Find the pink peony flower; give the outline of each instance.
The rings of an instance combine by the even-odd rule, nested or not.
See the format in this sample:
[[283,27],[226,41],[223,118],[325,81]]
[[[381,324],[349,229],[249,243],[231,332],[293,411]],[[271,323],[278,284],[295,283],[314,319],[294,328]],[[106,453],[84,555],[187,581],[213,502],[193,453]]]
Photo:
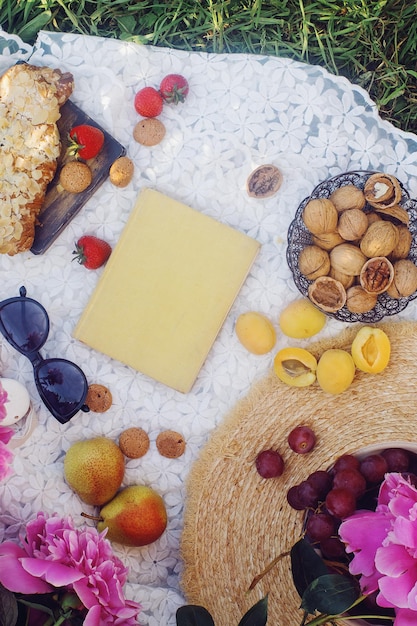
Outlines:
[[0,421],[1,421],[6,417],[7,411],[5,407],[5,404],[8,400],[8,395],[6,391],[0,383]]
[[[13,453],[7,448],[7,444],[10,440],[14,433],[13,429],[0,425],[0,481],[6,478],[12,473],[11,464],[13,457]],[[6,416],[6,411],[5,404],[8,400],[8,396],[6,391],[0,383],[0,423]]]
[[22,547],[12,542],[5,542],[0,545],[0,582],[9,590],[26,594],[33,593],[47,593],[63,587],[76,593],[82,603],[88,610],[84,626],[102,626],[109,624],[132,626],[138,623],[136,619],[141,606],[135,602],[126,600],[123,593],[123,586],[127,579],[127,569],[113,553],[110,542],[105,539],[105,532],[99,533],[94,527],[83,530],[75,529],[70,518],[62,519],[55,516],[48,517],[39,512],[37,518],[27,524],[25,537],[21,537]]
[[13,434],[13,430],[5,427],[0,427],[0,481],[8,477],[12,472],[11,464],[13,459],[13,455],[12,451],[7,448],[6,444],[10,439]]
[[359,583],[364,594],[369,594],[378,589],[377,602],[381,607],[394,608],[396,614],[394,626],[409,626],[417,623],[417,490],[402,474],[392,473],[387,475],[381,486],[375,511],[360,511],[343,521],[339,529],[340,538],[346,545],[346,552],[355,554],[349,566],[351,574],[360,575]]

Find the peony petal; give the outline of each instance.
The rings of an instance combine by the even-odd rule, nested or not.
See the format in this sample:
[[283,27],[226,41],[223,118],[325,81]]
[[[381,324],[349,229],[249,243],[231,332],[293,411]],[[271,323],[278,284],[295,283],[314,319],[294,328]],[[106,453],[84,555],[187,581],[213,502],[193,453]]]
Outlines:
[[389,577],[397,578],[405,572],[409,570],[415,571],[417,563],[415,559],[411,556],[403,545],[389,544],[378,549],[375,556],[375,566],[380,573]]
[[92,606],[88,612],[87,615],[84,620],[83,625],[86,626],[100,626],[101,624],[101,609],[100,605],[95,604],[97,605]]
[[[353,575],[362,574],[366,576],[372,576],[375,570],[374,562],[376,551],[383,543],[391,526],[390,518],[382,513],[370,511],[363,511],[346,518],[339,527],[339,535],[341,539],[346,545],[346,552],[354,552],[355,555],[350,565],[350,570]],[[368,532],[371,527],[373,532]]]
[[408,597],[410,592],[414,587],[416,579],[416,567],[411,571],[409,570],[395,578],[386,576],[382,576],[379,581],[379,587],[382,594],[388,602],[392,603],[393,606],[400,608],[409,608],[409,604]]
[[74,590],[80,599],[84,606],[88,609],[92,608],[98,602],[97,593],[93,592],[94,587],[89,586],[88,579],[84,578],[74,582],[73,587]]
[[413,550],[417,550],[417,526],[414,519],[407,519],[404,517],[397,517],[394,522],[392,530],[388,535],[388,537],[393,543],[397,543],[412,549]]
[[396,612],[396,618],[395,616],[394,626],[415,626],[417,623],[417,612],[409,609],[398,609]]
[[79,571],[56,562],[43,559],[37,559],[28,557],[21,559],[23,568],[31,575],[44,579],[55,587],[60,587],[67,586],[85,577],[83,573]]
[[36,593],[48,593],[54,589],[46,582],[31,575],[22,567],[22,556],[25,558],[26,554],[22,548],[11,542],[4,542],[0,547],[0,583],[5,587],[11,591],[27,594]]

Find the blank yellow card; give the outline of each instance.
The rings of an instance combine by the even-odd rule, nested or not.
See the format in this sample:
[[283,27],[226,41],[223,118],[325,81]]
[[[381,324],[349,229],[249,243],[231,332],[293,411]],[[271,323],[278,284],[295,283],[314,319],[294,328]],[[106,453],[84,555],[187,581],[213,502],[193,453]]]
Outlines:
[[228,226],[154,190],[144,189],[140,194],[128,221],[95,289],[72,335],[92,348],[130,366],[140,372],[183,393],[190,390],[255,259],[260,247],[259,242]]

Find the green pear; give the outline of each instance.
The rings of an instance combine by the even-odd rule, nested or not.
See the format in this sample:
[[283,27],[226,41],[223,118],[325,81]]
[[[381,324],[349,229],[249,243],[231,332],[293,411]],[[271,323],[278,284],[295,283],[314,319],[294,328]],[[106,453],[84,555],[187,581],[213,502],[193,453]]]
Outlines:
[[163,498],[151,488],[143,485],[134,485],[123,489],[109,502],[101,509],[99,522],[97,528],[100,532],[107,528],[107,538],[112,541],[129,546],[144,546],[156,541],[163,533],[167,525],[167,514]]
[[118,445],[111,439],[104,437],[91,438],[74,443],[67,452],[64,461],[64,474],[67,483],[77,494],[83,502],[92,505],[100,506],[111,500],[119,489],[123,479],[125,470],[124,457]]

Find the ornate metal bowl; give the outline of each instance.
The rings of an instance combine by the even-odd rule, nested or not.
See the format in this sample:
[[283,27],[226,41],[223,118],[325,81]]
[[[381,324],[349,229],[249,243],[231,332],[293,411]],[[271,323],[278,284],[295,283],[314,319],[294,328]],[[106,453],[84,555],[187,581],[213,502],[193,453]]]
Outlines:
[[[303,210],[309,200],[319,198],[327,198],[337,189],[350,183],[363,190],[366,181],[375,171],[351,171],[326,180],[315,187],[310,196],[304,199],[299,206],[288,230],[287,241],[287,261],[293,276],[296,286],[303,296],[308,297],[308,287],[312,282],[300,273],[298,266],[298,258],[302,249],[313,242],[311,233],[307,230],[302,219]],[[410,296],[394,300],[385,293],[379,295],[376,306],[370,312],[359,314],[350,312],[346,306],[334,313],[325,313],[329,316],[344,322],[352,322],[373,323],[379,321],[386,316],[392,316],[404,310],[409,302],[417,298],[417,291]],[[410,219],[409,228],[412,235],[412,244],[408,258],[417,265],[417,200],[411,199],[401,182],[402,196],[399,204],[407,210]],[[366,204],[364,211],[369,212],[372,208]]]

